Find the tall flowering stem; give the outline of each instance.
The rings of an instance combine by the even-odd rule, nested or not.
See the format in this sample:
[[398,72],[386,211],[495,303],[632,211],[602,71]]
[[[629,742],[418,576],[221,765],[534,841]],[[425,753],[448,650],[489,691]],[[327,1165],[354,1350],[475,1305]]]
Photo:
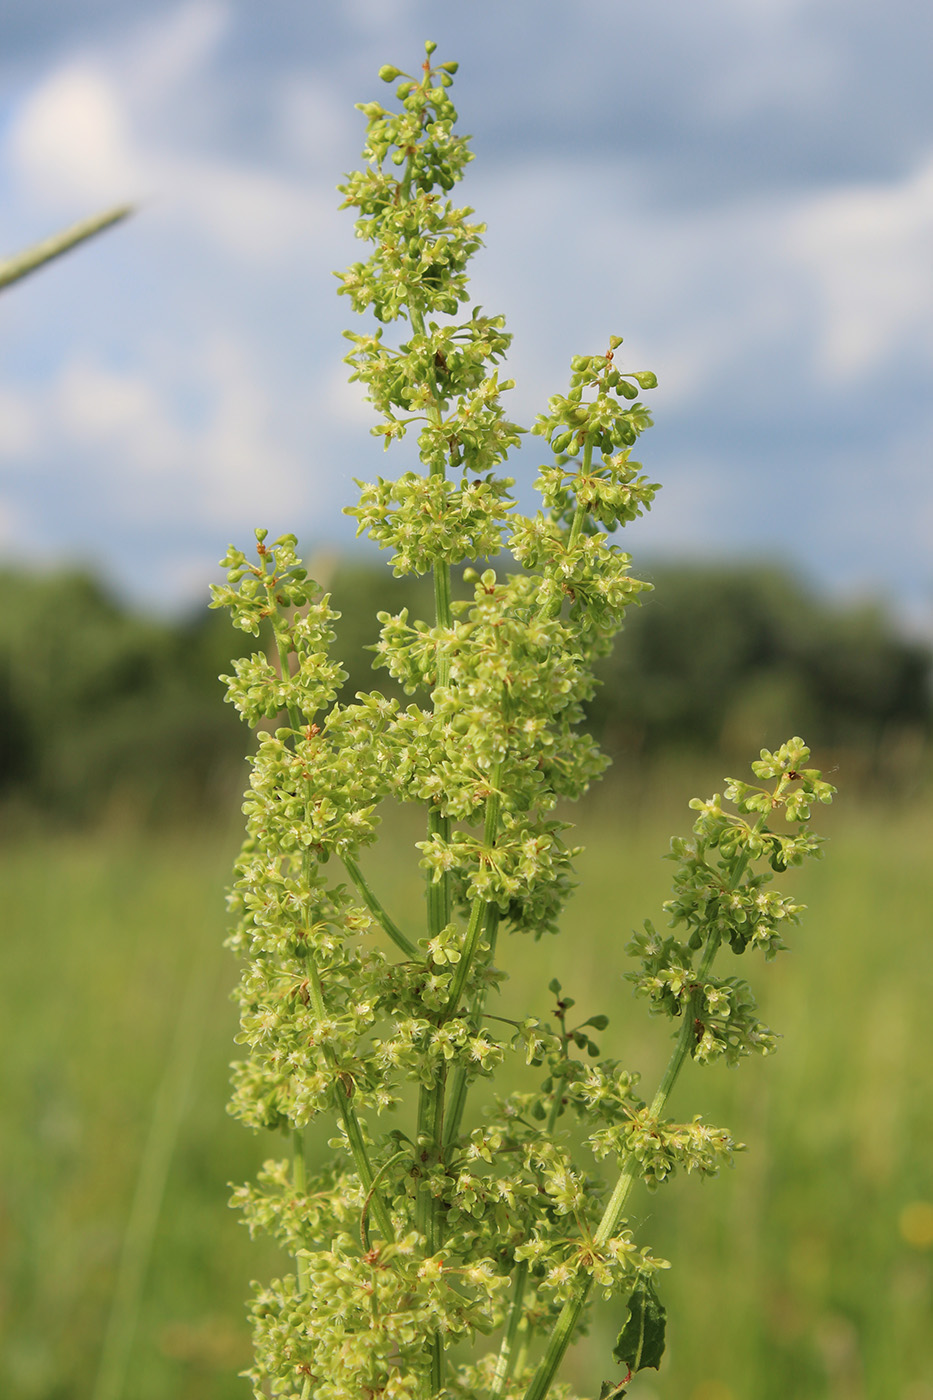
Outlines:
[[[773,1049],[745,982],[712,976],[717,953],[755,947],[772,957],[799,908],[766,888],[771,875],[818,849],[807,825],[810,802],[831,797],[797,739],[757,763],[758,786],[735,783],[700,808],[692,840],[674,842],[675,894],[666,911],[684,939],[646,929],[634,942],[636,990],[676,1023],[676,1044],[668,1071],[650,1103],[637,1094],[638,1076],[601,1055],[590,1034],[607,1029],[604,1014],[571,1024],[572,999],[553,981],[536,1012],[512,1021],[489,1013],[489,994],[507,975],[498,965],[503,930],[534,940],[557,932],[575,857],[554,807],[583,793],[606,761],[580,727],[598,659],[643,589],[611,534],[650,506],[655,490],[630,452],[651,418],[638,397],[655,376],[618,365],[619,337],[598,353],[573,358],[568,392],[553,397],[533,428],[548,449],[536,484],[543,510],[521,514],[501,469],[522,431],[505,414],[498,368],[510,344],[502,316],[467,311],[467,267],[484,229],[449,197],[471,157],[448,94],[456,64],[434,63],[432,43],[418,75],[384,67],[380,77],[396,87],[397,109],[368,102],[365,164],[341,188],[370,256],[340,275],[342,293],[377,325],[349,333],[351,377],[364,385],[387,447],[415,432],[422,471],[365,484],[349,514],[389,555],[395,574],[433,574],[434,617],[379,613],[375,657],[412,700],[404,707],[375,690],[338,702],[345,671],[329,657],[336,611],[302,566],[293,535],[269,543],[259,530],[255,559],[231,547],[214,601],[262,643],[227,676],[228,696],[258,735],[232,903],[238,921],[229,943],[244,965],[238,991],[245,1058],[235,1068],[232,1112],[249,1126],[282,1132],[284,1153],[234,1196],[250,1229],[276,1238],[294,1267],[255,1292],[255,1395],[327,1400],[452,1396],[544,1400],[597,1292],[618,1298],[623,1322],[615,1359],[628,1372],[659,1363],[664,1319],[652,1279],[665,1263],[636,1241],[622,1213],[635,1183],[658,1184],[679,1169],[713,1174],[737,1147],[725,1130],[665,1119],[667,1097],[683,1065]],[[423,807],[426,831],[412,856],[427,891],[422,929],[395,918],[366,873],[365,849],[378,837],[379,805],[387,798]],[[531,1075],[524,1091],[495,1095],[491,1079],[513,1058]],[[594,1160],[616,1164],[604,1183],[594,1175]],[[584,1125],[572,1147],[566,1114]],[[451,578],[460,574],[468,596],[455,599]],[[616,1374],[605,1393],[621,1394],[626,1379]]]

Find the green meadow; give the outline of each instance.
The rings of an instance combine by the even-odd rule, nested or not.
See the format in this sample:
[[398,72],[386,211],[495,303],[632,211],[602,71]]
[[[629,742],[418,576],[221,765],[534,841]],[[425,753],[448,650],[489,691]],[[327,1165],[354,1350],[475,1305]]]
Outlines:
[[[234,1055],[233,962],[223,949],[225,885],[238,838],[235,828],[141,834],[114,815],[110,828],[81,836],[7,832],[0,861],[5,915],[0,967],[4,1004],[0,1041],[3,1064],[0,1395],[17,1400],[245,1400],[249,1388],[236,1374],[251,1358],[243,1308],[250,1280],[282,1267],[267,1245],[252,1243],[226,1204],[229,1189],[283,1144],[253,1136],[225,1115],[227,1064]],[[933,1400],[933,957],[931,953],[933,805],[863,805],[845,798],[816,822],[829,836],[825,861],[777,880],[810,906],[788,955],[735,968],[758,992],[766,1020],[784,1035],[777,1056],[733,1069],[687,1067],[675,1094],[674,1115],[705,1114],[747,1144],[734,1169],[709,1183],[684,1179],[635,1199],[630,1217],[673,1269],[661,1281],[670,1316],[669,1349],[660,1373],[643,1373],[629,1390],[636,1400]],[[685,801],[702,787],[675,769],[659,794],[630,798],[609,785],[580,812],[580,881],[559,940],[505,943],[498,960],[512,975],[502,992],[502,1014],[548,1011],[547,982],[557,975],[584,1017],[603,1011],[612,1019],[601,1049],[640,1071],[650,1094],[668,1053],[666,1023],[652,1020],[624,982],[626,941],[645,916],[657,919],[669,882],[667,839],[690,824]],[[411,814],[387,819],[388,840],[366,863],[373,882],[399,921],[421,915]],[[619,1375],[611,1357],[613,1308],[609,1303],[572,1362],[584,1395]]]

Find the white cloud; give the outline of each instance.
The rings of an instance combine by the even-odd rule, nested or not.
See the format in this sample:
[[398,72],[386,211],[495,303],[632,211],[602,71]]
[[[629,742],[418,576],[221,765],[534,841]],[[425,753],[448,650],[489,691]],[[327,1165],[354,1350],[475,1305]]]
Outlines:
[[338,427],[347,428],[363,435],[379,421],[375,410],[366,397],[364,389],[360,382],[349,382],[350,367],[340,364],[326,378],[316,399],[316,414]]
[[[304,247],[332,244],[337,223],[331,169],[323,186],[269,172],[250,165],[185,149],[145,135],[151,123],[142,120],[141,110],[155,101],[170,101],[172,84],[197,82],[227,21],[224,6],[197,2],[176,12],[159,28],[151,25],[137,42],[105,55],[85,56],[47,74],[14,111],[0,157],[15,179],[17,204],[72,214],[127,200],[151,201],[152,212],[184,237],[194,232],[234,259],[268,265]],[[304,93],[305,106],[326,129],[327,95],[314,104],[313,83]]]
[[766,396],[777,362],[845,387],[914,353],[928,363],[933,350],[933,158],[899,182],[854,186],[828,193],[771,195],[685,210],[654,203],[636,168],[620,163],[588,166],[553,159],[481,179],[475,204],[491,228],[480,266],[481,300],[506,313],[517,336],[509,367],[517,374],[522,412],[537,411],[541,396],[559,389],[566,372],[568,336],[578,352],[596,350],[610,331],[625,335],[627,363],[658,372],[664,408],[683,407],[727,381]]
[[152,104],[165,101],[176,87],[186,79],[198,80],[212,58],[231,21],[230,5],[217,0],[191,0],[168,15],[147,23],[133,34],[125,46],[125,61],[132,75],[133,100]]
[[21,391],[0,388],[0,459],[17,459],[29,454],[34,449],[39,437],[36,410],[31,396]]
[[298,510],[303,498],[302,459],[275,434],[273,401],[260,379],[245,347],[229,339],[213,342],[204,357],[205,379],[213,391],[213,408],[206,426],[197,437],[203,508],[215,520],[237,525],[254,516],[259,504],[274,499],[277,511]]
[[175,445],[169,441],[168,418],[155,387],[137,373],[118,373],[96,363],[80,360],[66,366],[56,387],[54,403],[57,411],[57,425],[63,436],[77,445],[93,448],[116,448],[132,458],[134,465],[154,469],[164,460],[164,450]]
[[848,380],[875,368],[910,345],[920,345],[925,355],[933,354],[933,265],[930,254],[933,241],[933,157],[900,182],[849,187],[812,198],[798,207],[786,219],[786,249],[816,288],[819,315],[816,354],[818,367],[831,379]]
[[415,7],[412,0],[344,0],[343,6],[344,16],[359,32],[368,37],[380,36],[385,33],[397,35]]
[[194,227],[225,253],[254,264],[268,265],[315,245],[332,245],[337,224],[332,193],[257,170],[222,163],[195,160],[166,162],[162,168],[160,184],[165,191],[165,207],[175,222]]
[[60,460],[85,478],[87,492],[101,494],[112,519],[243,529],[271,497],[278,511],[299,510],[305,494],[301,459],[274,426],[271,400],[245,347],[229,339],[218,339],[189,356],[185,368],[189,388],[196,388],[201,404],[198,414],[183,415],[170,376],[160,375],[159,365],[121,371],[85,356],[68,362],[28,414],[23,398],[7,392],[0,406],[13,409],[9,422],[21,421],[21,443],[35,459]]
[[116,88],[103,73],[88,65],[78,64],[65,66],[51,75],[27,97],[11,121],[4,156],[30,195],[43,203],[59,207],[75,199],[98,204],[121,201],[137,191],[140,180],[140,161],[134,150],[126,111]]
[[330,186],[334,185],[343,165],[355,160],[362,143],[365,126],[362,116],[352,108],[345,95],[335,92],[317,76],[298,76],[288,75],[276,95],[278,139],[283,151],[300,160],[305,167],[322,174]]
[[[578,162],[547,161],[519,170],[506,170],[482,182],[476,206],[491,228],[480,272],[481,300],[493,311],[505,311],[517,336],[509,368],[517,373],[522,412],[538,411],[542,395],[558,392],[565,380],[570,353],[593,353],[604,347],[610,332],[626,337],[620,356],[631,368],[656,370],[662,385],[658,395],[667,407],[693,402],[730,372],[744,374],[755,359],[761,360],[793,336],[801,298],[799,270],[790,273],[780,251],[780,208],[759,200],[703,208],[691,213],[653,205],[636,168],[622,164],[583,166]],[[526,377],[534,381],[535,398],[530,401]]]
[[735,121],[767,108],[785,110],[799,117],[801,110],[826,109],[843,76],[839,50],[827,34],[819,32],[806,12],[814,8],[811,0],[719,0],[720,14],[718,24],[722,32],[725,61],[709,66],[703,92],[708,113],[721,120]]

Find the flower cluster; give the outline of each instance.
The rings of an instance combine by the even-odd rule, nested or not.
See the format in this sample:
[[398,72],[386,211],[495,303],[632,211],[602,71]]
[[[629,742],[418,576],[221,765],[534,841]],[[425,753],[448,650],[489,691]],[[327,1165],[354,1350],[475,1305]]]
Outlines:
[[[291,1152],[234,1194],[249,1229],[270,1234],[293,1259],[293,1271],[258,1289],[254,1304],[255,1395],[330,1400],[446,1397],[545,1400],[566,1347],[585,1324],[591,1286],[627,1298],[631,1316],[616,1353],[633,1367],[657,1364],[661,1311],[650,1281],[664,1263],[636,1241],[622,1211],[635,1179],[654,1187],[678,1170],[713,1174],[738,1148],[726,1130],[665,1119],[665,1102],[682,1063],[773,1049],[745,982],[711,972],[719,948],[775,954],[800,908],[767,887],[772,874],[817,851],[806,823],[812,803],[831,796],[797,739],[755,765],[761,787],[730,780],[723,797],[699,804],[693,839],[674,843],[677,869],[666,937],[647,924],[634,943],[636,990],[675,1022],[677,1046],[655,1099],[640,1099],[637,1075],[603,1055],[591,1036],[609,1025],[603,1014],[570,1025],[573,1000],[553,981],[553,1012],[510,1022],[487,1013],[488,994],[501,983],[499,928],[554,934],[573,881],[574,850],[556,804],[580,796],[606,763],[581,726],[594,683],[592,668],[645,588],[610,536],[649,507],[656,489],[629,454],[651,417],[637,395],[656,379],[616,364],[617,336],[604,353],[573,358],[568,393],[554,397],[533,430],[549,449],[538,478],[541,512],[521,514],[499,469],[522,431],[504,413],[498,367],[510,344],[502,316],[461,313],[482,228],[448,198],[470,157],[448,96],[456,64],[433,65],[431,43],[419,77],[384,68],[400,107],[367,103],[366,165],[341,187],[370,255],[341,275],[341,293],[380,324],[351,337],[349,364],[381,420],[374,431],[388,445],[415,429],[423,471],[361,486],[352,514],[400,573],[433,575],[434,617],[380,613],[373,654],[411,699],[403,706],[375,691],[337,700],[346,673],[330,655],[336,611],[302,568],[292,535],[272,543],[258,530],[256,560],[231,547],[214,601],[261,644],[227,676],[228,698],[259,736],[243,808],[248,828],[231,897],[243,1060],[235,1066],[232,1110],[246,1125],[285,1132]],[[426,928],[400,926],[361,867],[387,799],[423,807],[427,826],[411,862],[425,883]],[[468,1092],[503,1068],[527,1085],[471,1117]],[[331,1125],[329,1166],[306,1154],[305,1128],[322,1119]],[[653,1345],[629,1348],[650,1299]],[[454,1366],[447,1350],[462,1339],[474,1360]],[[452,569],[462,564],[467,596],[453,598]],[[597,1175],[604,1158],[618,1163],[614,1188]],[[497,1347],[483,1357],[477,1339],[499,1328]]]

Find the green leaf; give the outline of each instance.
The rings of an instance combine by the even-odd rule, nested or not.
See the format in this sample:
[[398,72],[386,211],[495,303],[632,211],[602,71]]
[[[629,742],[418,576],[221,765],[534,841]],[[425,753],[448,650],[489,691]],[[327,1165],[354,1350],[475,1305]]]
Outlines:
[[634,1373],[645,1368],[658,1368],[664,1351],[666,1319],[666,1313],[650,1278],[642,1276],[638,1280],[630,1297],[628,1319],[619,1335],[613,1352],[614,1356]]
[[627,1380],[622,1382],[603,1381],[600,1388],[599,1400],[619,1400],[626,1395],[627,1391],[623,1387],[627,1384]]

